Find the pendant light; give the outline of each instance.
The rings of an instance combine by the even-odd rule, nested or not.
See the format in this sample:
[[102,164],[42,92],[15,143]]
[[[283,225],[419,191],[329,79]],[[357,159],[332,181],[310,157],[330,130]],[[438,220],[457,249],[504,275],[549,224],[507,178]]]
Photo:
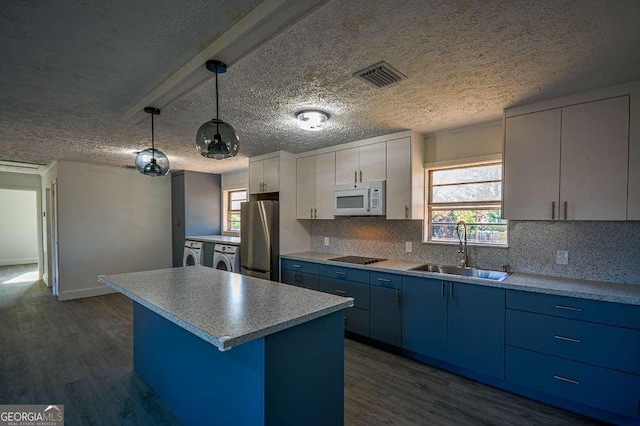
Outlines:
[[159,115],[161,110],[151,107],[145,107],[144,111],[151,115],[151,140],[152,144],[151,148],[145,150],[138,153],[135,163],[136,165],[136,169],[142,174],[153,177],[167,175],[169,171],[169,161],[166,155],[160,151],[155,149],[154,134],[154,115]]
[[219,160],[234,157],[238,154],[239,148],[239,141],[234,129],[231,125],[219,119],[218,75],[226,72],[227,66],[222,62],[215,60],[210,60],[206,62],[206,68],[215,74],[216,102],[216,118],[206,122],[198,129],[196,136],[196,147],[202,156]]

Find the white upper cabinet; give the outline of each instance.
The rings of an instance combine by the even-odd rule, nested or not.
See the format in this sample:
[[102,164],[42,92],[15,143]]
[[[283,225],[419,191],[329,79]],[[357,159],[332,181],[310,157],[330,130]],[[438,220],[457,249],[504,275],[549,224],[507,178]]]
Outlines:
[[320,154],[313,156],[298,158],[296,174],[297,178],[296,185],[297,202],[296,203],[297,219],[333,219],[332,211],[333,197],[333,188],[335,184],[335,163],[336,159],[335,152],[327,152],[329,153]]
[[360,182],[382,181],[386,179],[386,141],[348,149],[340,150],[336,152],[336,184],[344,184]]
[[314,169],[315,177],[315,203],[314,218],[319,219],[333,219],[332,209],[333,203],[333,188],[335,184],[336,170],[336,152],[329,152],[315,156],[315,165]]
[[629,188],[629,128],[630,96],[624,95],[598,100],[579,98],[581,102],[568,102],[562,107],[510,116],[505,119],[505,131],[503,207],[503,216],[508,219],[519,220],[626,220]]
[[629,153],[629,96],[624,96],[562,108],[562,140],[560,200],[562,209],[562,217],[571,220],[626,220]]
[[558,218],[560,173],[561,123],[561,108],[506,118],[504,160],[503,217],[514,220],[552,220]]
[[386,142],[386,219],[424,219],[424,199],[423,138],[418,135]]
[[280,157],[278,156],[260,160],[250,161],[249,166],[249,194],[256,194],[270,192],[279,192],[280,186]]
[[315,199],[315,156],[310,156],[308,157],[298,158],[296,162],[296,219],[313,219],[314,215]]

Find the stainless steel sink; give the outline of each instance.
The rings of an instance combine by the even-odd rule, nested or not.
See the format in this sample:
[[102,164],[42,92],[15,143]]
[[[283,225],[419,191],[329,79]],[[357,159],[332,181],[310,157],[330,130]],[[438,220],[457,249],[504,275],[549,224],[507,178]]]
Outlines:
[[470,277],[488,279],[498,281],[504,280],[508,275],[508,273],[499,271],[478,269],[476,268],[462,267],[447,265],[425,264],[410,269],[412,270],[446,274]]

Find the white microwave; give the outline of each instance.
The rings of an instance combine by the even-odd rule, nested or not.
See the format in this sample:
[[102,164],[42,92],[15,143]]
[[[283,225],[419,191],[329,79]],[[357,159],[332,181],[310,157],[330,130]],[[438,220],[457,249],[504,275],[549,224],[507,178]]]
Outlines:
[[374,182],[358,183],[338,185],[334,186],[333,197],[333,207],[332,212],[334,216],[384,216],[386,213],[385,181],[376,181]]

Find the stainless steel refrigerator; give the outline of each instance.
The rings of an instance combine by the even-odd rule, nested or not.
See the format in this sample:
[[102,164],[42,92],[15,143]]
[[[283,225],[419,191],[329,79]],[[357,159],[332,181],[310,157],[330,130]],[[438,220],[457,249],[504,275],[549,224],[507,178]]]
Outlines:
[[241,204],[241,246],[240,261],[242,274],[274,281],[279,281],[279,205],[277,201],[252,201]]

